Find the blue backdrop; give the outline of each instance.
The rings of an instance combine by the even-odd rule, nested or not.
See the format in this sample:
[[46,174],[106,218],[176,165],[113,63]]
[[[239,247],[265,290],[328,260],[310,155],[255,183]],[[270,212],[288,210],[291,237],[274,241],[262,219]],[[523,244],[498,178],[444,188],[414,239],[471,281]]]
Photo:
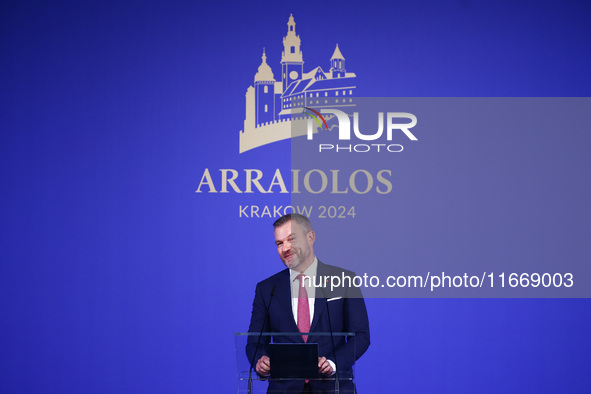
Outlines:
[[[235,168],[290,169],[289,141],[238,156],[238,131],[243,128],[245,90],[253,81],[263,46],[269,51],[269,62],[277,74],[281,42],[290,12],[295,16],[307,66],[325,65],[337,42],[347,59],[347,66],[358,75],[360,95],[369,96],[590,96],[589,5],[573,1],[457,1],[401,2],[278,2],[110,1],[4,2],[0,12],[1,159],[0,256],[0,391],[4,393],[103,393],[236,392],[233,332],[247,330],[255,283],[282,268],[273,246],[271,219],[239,219],[237,205],[260,202],[261,195],[195,194],[204,169]],[[373,343],[356,368],[360,392],[589,392],[591,302],[587,299],[367,299]],[[276,195],[264,201],[287,205],[290,195]],[[580,260],[589,261],[589,248]],[[586,191],[589,178],[580,181]]]

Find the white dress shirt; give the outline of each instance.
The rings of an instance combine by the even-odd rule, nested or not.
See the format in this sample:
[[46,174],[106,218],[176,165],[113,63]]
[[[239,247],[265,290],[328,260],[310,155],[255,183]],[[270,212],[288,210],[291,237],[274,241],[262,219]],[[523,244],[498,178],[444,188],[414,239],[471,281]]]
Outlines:
[[[310,322],[312,322],[314,316],[315,294],[316,290],[311,281],[316,277],[318,262],[317,258],[315,256],[313,263],[302,273],[310,279],[303,280],[307,293],[310,312]],[[297,325],[298,309],[299,286],[301,286],[300,281],[297,277],[301,272],[290,269],[291,292],[292,308],[292,312]]]
[[[310,314],[310,323],[314,322],[313,321],[315,305],[315,298],[316,288],[313,286],[314,280],[317,274],[318,260],[314,256],[314,260],[310,266],[303,272],[304,276],[311,278],[309,279],[304,279],[304,286],[307,292]],[[300,280],[296,277],[301,273],[290,268],[291,296],[293,316],[297,326],[298,310],[299,287],[301,286]],[[327,359],[333,370],[332,374],[336,373],[336,367],[333,361]]]

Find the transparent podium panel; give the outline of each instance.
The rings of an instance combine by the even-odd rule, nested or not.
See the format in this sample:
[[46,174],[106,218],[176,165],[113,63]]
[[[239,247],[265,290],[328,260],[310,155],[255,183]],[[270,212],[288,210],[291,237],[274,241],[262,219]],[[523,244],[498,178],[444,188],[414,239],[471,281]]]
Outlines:
[[[330,389],[335,385],[351,384],[353,380],[353,366],[356,359],[355,348],[355,334],[346,332],[280,333],[266,332],[258,333],[235,333],[235,352],[238,393],[266,393],[268,388],[289,391],[289,387],[301,387],[306,381],[315,386],[321,386]],[[332,374],[320,373],[317,366],[317,359],[324,357],[332,362],[336,369]],[[270,373],[266,374],[259,374],[256,370],[257,361],[264,356],[269,357]],[[315,367],[310,365],[314,357],[316,362]],[[303,335],[307,335],[307,341],[303,340]]]

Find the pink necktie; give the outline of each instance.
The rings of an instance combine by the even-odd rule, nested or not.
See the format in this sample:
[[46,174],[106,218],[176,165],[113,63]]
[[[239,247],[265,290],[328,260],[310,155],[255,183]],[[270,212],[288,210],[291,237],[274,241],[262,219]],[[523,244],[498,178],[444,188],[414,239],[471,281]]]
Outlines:
[[[298,297],[297,325],[300,332],[305,333],[309,332],[310,328],[310,312],[307,292],[304,286],[304,275],[300,273],[297,277],[300,281]],[[307,343],[308,335],[302,335],[303,341]]]

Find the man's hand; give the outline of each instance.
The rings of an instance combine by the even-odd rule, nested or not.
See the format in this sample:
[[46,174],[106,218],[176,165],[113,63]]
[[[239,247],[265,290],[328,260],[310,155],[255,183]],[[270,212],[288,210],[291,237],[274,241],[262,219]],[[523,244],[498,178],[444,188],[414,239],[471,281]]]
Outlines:
[[327,357],[319,357],[318,360],[318,368],[319,372],[327,376],[331,375],[333,371],[333,370],[330,364],[326,358]]
[[260,375],[264,376],[268,376],[270,373],[270,360],[268,356],[263,356],[257,361],[256,368],[256,372]]

